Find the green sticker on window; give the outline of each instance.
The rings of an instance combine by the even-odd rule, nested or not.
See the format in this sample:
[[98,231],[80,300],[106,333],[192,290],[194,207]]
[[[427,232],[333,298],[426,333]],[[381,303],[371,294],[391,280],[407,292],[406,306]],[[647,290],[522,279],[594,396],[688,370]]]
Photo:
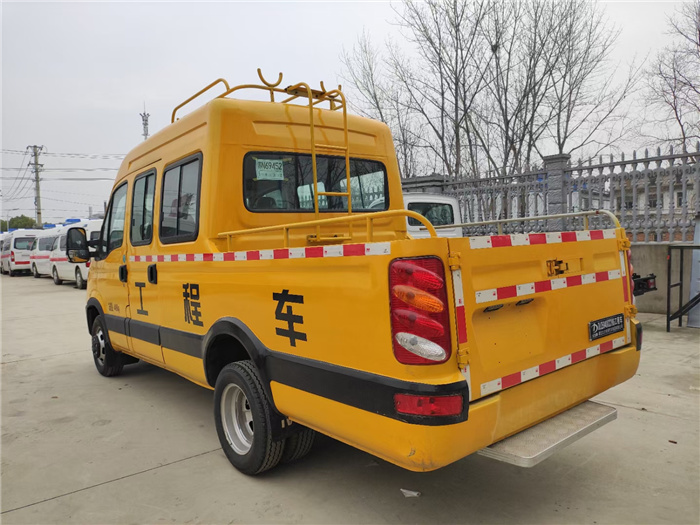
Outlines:
[[255,159],[256,165],[256,178],[259,180],[284,180],[284,167],[283,160]]

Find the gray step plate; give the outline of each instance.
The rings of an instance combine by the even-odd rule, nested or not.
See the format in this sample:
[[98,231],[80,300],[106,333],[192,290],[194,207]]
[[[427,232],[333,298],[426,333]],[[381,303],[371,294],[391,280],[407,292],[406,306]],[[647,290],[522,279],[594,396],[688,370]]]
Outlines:
[[523,467],[532,467],[556,452],[605,424],[617,418],[617,409],[591,401],[587,401],[558,415],[481,450],[477,453],[491,458]]

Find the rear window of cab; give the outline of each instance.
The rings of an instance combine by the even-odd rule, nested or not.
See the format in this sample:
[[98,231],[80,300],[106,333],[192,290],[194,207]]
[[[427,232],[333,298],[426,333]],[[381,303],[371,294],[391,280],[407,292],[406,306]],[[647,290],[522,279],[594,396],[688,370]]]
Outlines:
[[[245,155],[243,169],[244,195],[245,205],[248,210],[256,212],[314,212],[314,193],[312,159],[310,154],[267,152],[252,152]],[[384,165],[379,161],[350,158],[352,212],[380,211],[388,209],[387,173]],[[319,192],[347,192],[345,157],[336,156],[316,155],[318,188]],[[319,211],[347,211],[347,197],[319,195]],[[372,205],[383,199],[382,205],[378,207]]]

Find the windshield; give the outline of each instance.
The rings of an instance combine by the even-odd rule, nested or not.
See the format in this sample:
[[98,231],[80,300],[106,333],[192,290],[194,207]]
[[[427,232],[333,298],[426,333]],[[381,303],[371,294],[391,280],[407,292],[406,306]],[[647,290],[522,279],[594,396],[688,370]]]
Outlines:
[[[453,209],[451,204],[430,202],[412,202],[408,204],[408,210],[416,212],[422,215],[431,222],[431,225],[438,226],[454,224],[454,218]],[[418,220],[409,217],[408,221],[410,226],[422,226]]]
[[30,250],[32,245],[34,241],[34,237],[18,237],[20,238],[15,238],[14,243],[14,248],[20,250]]
[[[313,177],[311,155],[290,153],[255,152],[247,154],[244,160],[244,195],[246,208],[252,211],[274,211],[281,212],[314,210]],[[388,206],[387,183],[386,171],[382,163],[370,160],[350,159],[352,210],[357,212],[385,210]],[[318,192],[347,192],[347,185],[344,157],[320,156],[316,155]],[[321,195],[319,199],[319,211],[347,211],[347,197]],[[383,205],[379,208],[370,206],[379,199],[383,199]]]

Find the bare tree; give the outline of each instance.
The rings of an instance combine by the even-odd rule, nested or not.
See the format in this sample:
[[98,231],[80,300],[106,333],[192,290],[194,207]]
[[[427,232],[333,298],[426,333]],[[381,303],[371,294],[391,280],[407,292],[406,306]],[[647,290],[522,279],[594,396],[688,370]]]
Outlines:
[[655,141],[688,146],[692,140],[700,138],[700,0],[695,0],[681,5],[675,16],[669,20],[670,33],[674,38],[675,42],[656,56],[650,69],[647,85],[647,99],[649,104],[658,111],[659,117],[653,121],[654,130],[650,134]]
[[589,157],[596,156],[603,150],[620,141],[630,132],[629,111],[628,104],[637,86],[636,79],[641,68],[631,65],[620,82],[615,81],[617,67],[609,68],[609,58],[619,34],[606,20],[603,12],[594,4],[586,0],[573,0],[557,5],[556,16],[558,29],[556,40],[560,52],[551,71],[551,86],[546,103],[550,110],[547,119],[547,129],[543,139],[545,147],[551,140],[559,153],[585,152]]
[[447,178],[465,178],[487,175],[509,175],[527,168],[552,142],[558,152],[598,149],[619,139],[624,128],[624,102],[632,90],[631,79],[619,85],[612,84],[605,69],[616,35],[608,26],[599,7],[584,0],[561,2],[546,0],[407,0],[396,9],[397,19],[408,47],[387,43],[385,57],[374,48],[366,35],[362,36],[352,51],[343,55],[348,81],[360,95],[365,114],[383,120],[392,128],[403,175],[408,176],[437,167]]
[[419,119],[406,110],[406,95],[403,87],[394,83],[392,74],[387,71],[385,59],[373,45],[368,35],[364,31],[351,51],[344,50],[340,58],[347,70],[343,78],[354,87],[359,96],[359,102],[352,105],[361,115],[382,121],[391,128],[400,171],[403,178],[410,178],[416,176],[420,166],[424,167],[426,163],[421,161],[422,128]]

